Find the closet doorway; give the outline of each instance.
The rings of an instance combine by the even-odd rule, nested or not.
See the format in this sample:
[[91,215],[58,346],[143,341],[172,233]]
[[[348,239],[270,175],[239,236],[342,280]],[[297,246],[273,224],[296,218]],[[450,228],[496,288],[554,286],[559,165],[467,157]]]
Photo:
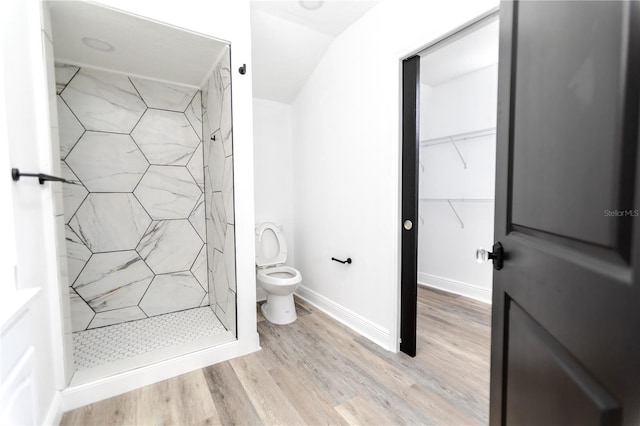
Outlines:
[[496,140],[499,23],[496,9],[437,41],[403,62],[403,93],[402,242],[401,311],[401,351],[411,356],[416,354],[416,335],[417,287],[422,286],[456,294],[491,304],[493,269],[491,262],[477,263],[476,250],[481,247],[489,251],[493,242]]

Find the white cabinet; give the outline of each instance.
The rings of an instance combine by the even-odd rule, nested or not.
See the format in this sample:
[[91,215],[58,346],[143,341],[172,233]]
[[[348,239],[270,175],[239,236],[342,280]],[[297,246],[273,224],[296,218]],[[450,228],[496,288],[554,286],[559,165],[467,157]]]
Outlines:
[[0,316],[1,324],[0,347],[0,425],[29,425],[37,423],[38,405],[34,377],[34,349],[31,343],[34,338],[33,328],[34,326],[30,309],[39,292],[38,288],[18,291],[7,296],[1,303],[2,314]]

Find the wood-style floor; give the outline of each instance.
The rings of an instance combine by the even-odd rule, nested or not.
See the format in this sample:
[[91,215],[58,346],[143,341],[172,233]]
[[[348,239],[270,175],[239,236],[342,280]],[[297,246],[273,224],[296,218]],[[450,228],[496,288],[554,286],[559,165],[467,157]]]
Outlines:
[[268,323],[259,315],[258,329],[263,349],[256,353],[205,368],[66,413],[62,420],[62,425],[166,425],[217,424],[318,425],[322,424],[381,425],[386,424],[469,425],[488,424],[490,325],[490,306],[451,294],[420,288],[418,302],[418,325],[417,356],[413,358],[385,351],[304,302],[298,304],[298,322],[281,327]]

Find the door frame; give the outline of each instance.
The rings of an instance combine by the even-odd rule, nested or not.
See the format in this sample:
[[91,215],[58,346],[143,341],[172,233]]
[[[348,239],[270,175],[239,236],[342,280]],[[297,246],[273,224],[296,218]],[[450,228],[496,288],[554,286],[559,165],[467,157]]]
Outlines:
[[[418,192],[419,136],[420,124],[419,115],[420,93],[420,57],[438,49],[471,33],[488,22],[499,17],[499,7],[495,7],[429,43],[425,46],[401,58],[402,69],[401,76],[401,121],[400,156],[402,161],[399,174],[400,186],[400,257],[400,308],[398,313],[400,328],[400,351],[412,357],[416,356],[417,306],[418,225]],[[411,220],[413,225],[410,233],[403,226],[404,220]]]

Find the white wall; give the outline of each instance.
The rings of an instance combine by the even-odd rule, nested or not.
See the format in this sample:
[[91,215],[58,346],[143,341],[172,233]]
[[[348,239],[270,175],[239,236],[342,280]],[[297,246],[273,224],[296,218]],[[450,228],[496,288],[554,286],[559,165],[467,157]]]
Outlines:
[[[280,225],[287,242],[288,252],[286,264],[295,267],[294,252],[295,245],[293,212],[294,207],[293,192],[293,148],[292,125],[292,107],[287,104],[257,98],[253,98],[254,133],[255,223],[272,222]],[[257,300],[264,300],[266,295],[261,287],[257,285]]]
[[[475,251],[479,246],[489,250],[493,241],[494,201],[450,201],[460,218],[459,220],[446,201],[434,201],[433,199],[493,200],[495,183],[495,135],[455,142],[466,164],[462,162],[454,146],[450,143],[421,147],[420,152],[421,169],[419,175],[420,215],[418,247],[418,283],[438,288],[490,303],[492,283],[492,263],[478,264],[475,260]],[[421,84],[420,116],[422,140],[481,130],[495,127],[497,116],[497,64],[458,77],[433,87]]]
[[420,116],[420,140],[479,130],[485,128],[494,127],[497,119],[497,64],[495,64],[455,78],[433,87],[421,83]]
[[293,192],[293,148],[292,125],[292,107],[286,104],[262,99],[253,98],[254,127],[255,218],[256,223],[271,222],[279,224],[287,240],[288,250],[287,264],[295,267],[294,254],[294,228],[293,211],[294,207]]
[[[432,41],[497,5],[494,0],[448,2],[417,0],[385,0],[344,32],[334,41],[293,104],[295,229],[296,265],[304,277],[299,294],[317,304],[370,339],[391,350],[398,350],[399,309],[400,207],[400,92],[401,60]],[[353,258],[353,264],[348,267],[331,261],[332,256]]]

